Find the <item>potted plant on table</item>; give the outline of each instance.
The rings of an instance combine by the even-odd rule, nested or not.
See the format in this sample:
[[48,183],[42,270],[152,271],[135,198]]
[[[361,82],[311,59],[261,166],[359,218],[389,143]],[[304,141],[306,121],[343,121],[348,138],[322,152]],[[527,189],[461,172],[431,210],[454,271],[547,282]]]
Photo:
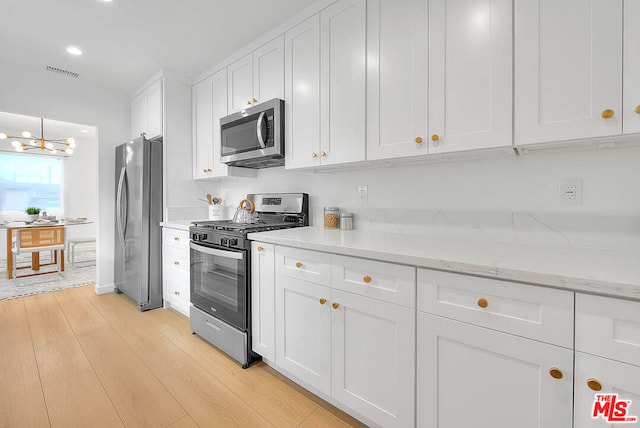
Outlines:
[[41,209],[36,207],[27,207],[25,210],[28,216],[29,221],[34,221],[38,219]]

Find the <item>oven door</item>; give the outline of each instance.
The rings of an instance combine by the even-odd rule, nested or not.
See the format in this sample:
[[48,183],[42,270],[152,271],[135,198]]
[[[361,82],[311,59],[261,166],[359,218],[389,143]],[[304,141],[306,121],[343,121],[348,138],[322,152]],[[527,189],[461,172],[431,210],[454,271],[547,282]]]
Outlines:
[[248,285],[247,276],[247,251],[237,251],[206,246],[190,242],[190,283],[191,301],[195,306],[216,317],[244,331],[247,329],[247,289]]

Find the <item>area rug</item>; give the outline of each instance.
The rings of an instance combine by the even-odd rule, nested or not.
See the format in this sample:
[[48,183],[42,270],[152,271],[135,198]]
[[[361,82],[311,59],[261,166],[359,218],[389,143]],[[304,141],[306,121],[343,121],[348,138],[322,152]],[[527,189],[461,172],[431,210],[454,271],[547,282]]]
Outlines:
[[[90,284],[95,284],[96,280],[96,272],[95,265],[96,255],[94,251],[84,251],[75,253],[75,266],[67,262],[65,264],[65,270],[62,274],[55,273],[56,265],[42,267],[40,271],[53,271],[53,273],[22,278],[11,279],[7,279],[6,267],[6,260],[0,261],[0,300],[11,299],[21,297]],[[30,265],[30,253],[18,259],[18,266]],[[49,255],[45,253],[41,253],[41,263],[48,263],[50,260]],[[18,271],[18,275],[23,275],[33,272],[29,269],[22,269]]]

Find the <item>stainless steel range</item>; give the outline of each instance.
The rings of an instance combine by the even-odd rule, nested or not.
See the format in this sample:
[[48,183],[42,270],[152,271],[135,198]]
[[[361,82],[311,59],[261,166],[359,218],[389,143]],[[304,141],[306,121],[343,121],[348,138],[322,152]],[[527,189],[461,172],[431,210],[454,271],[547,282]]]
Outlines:
[[190,248],[191,298],[190,323],[193,333],[199,335],[238,361],[246,368],[260,357],[251,351],[250,241],[246,238],[248,233],[304,226],[308,226],[308,195],[303,193],[282,193],[278,194],[250,194],[246,197],[254,204],[256,216],[243,216],[244,220],[253,223],[240,223],[232,221],[209,221],[195,222],[190,228]]

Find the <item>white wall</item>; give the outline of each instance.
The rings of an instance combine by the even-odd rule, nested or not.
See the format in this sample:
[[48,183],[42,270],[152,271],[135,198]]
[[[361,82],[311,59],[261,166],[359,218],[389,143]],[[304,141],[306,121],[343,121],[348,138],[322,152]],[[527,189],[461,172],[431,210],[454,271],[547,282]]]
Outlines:
[[[310,194],[312,224],[321,225],[323,206],[336,206],[356,214],[356,222],[359,229],[390,229],[409,233],[427,223],[456,223],[479,227],[511,228],[515,217],[524,225],[524,218],[540,218],[551,219],[563,233],[571,229],[589,232],[614,233],[618,241],[631,233],[636,241],[631,245],[637,248],[640,235],[640,135],[634,147],[569,152],[555,151],[530,153],[521,157],[501,155],[495,158],[416,164],[405,164],[320,173],[286,170],[279,168],[260,170],[257,179],[235,179],[221,183],[221,194],[225,201],[226,215],[232,215],[238,202],[249,192],[306,192]],[[583,204],[579,206],[561,206],[559,202],[559,180],[563,178],[579,178],[583,180]],[[368,203],[358,201],[357,185],[368,185]]]
[[[6,61],[0,69],[0,110],[10,112],[96,126],[98,130],[97,174],[99,186],[95,191],[97,195],[98,261],[97,269],[98,277],[98,286],[108,286],[113,284],[114,189],[114,148],[128,138],[130,131],[130,95],[105,87],[97,87],[87,84],[81,77],[76,79],[62,76],[42,70],[35,71],[16,66]],[[87,173],[95,173],[95,162],[87,166]]]
[[74,225],[66,228],[67,238],[83,236],[97,236],[97,225],[96,221],[98,213],[98,173],[98,158],[97,154],[98,142],[93,139],[76,140],[78,146],[72,155],[64,159],[64,191],[64,217],[87,217],[95,222],[90,224]]

